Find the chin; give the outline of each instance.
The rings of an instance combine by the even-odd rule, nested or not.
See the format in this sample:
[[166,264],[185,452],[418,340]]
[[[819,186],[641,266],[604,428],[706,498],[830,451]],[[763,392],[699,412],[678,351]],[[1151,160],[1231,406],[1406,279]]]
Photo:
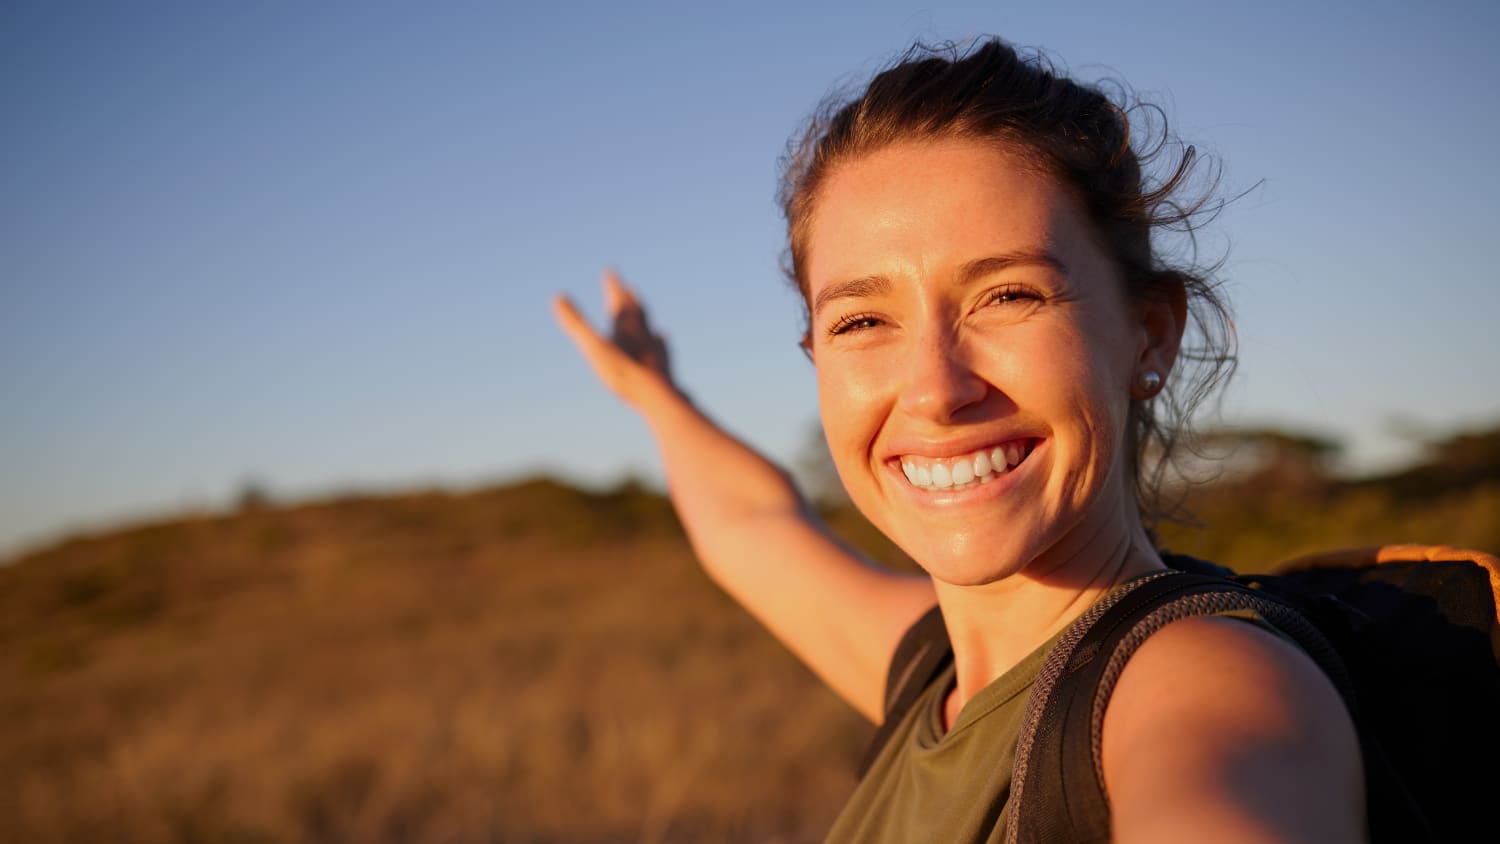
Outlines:
[[1024,570],[1029,557],[1022,550],[992,537],[969,536],[956,538],[944,543],[904,540],[893,536],[892,540],[934,579],[955,586],[982,586],[1003,580]]

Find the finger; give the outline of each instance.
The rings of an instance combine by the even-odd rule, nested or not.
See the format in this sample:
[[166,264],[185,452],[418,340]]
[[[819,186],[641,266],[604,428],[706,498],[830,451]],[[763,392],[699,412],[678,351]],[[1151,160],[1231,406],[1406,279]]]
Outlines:
[[605,270],[602,279],[607,312],[612,316],[616,316],[629,306],[639,307],[632,293],[620,278],[616,270],[612,268]]
[[603,354],[608,343],[598,334],[572,301],[565,296],[560,295],[553,298],[553,314],[559,325],[590,362],[597,364],[599,359]]
[[634,289],[622,280],[616,270],[612,269],[606,270],[603,278],[607,310],[611,317],[617,334],[648,334],[650,330],[646,314]]
[[640,366],[622,347],[600,335],[568,297],[560,295],[553,298],[553,310],[556,320],[577,347],[596,376],[610,389],[622,397],[628,397],[633,391],[632,384],[636,383]]

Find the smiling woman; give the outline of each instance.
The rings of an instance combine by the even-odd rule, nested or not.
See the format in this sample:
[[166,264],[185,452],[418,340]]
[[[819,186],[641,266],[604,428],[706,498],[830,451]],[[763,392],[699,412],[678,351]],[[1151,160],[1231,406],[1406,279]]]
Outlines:
[[[1069,191],[1004,147],[970,140],[920,141],[895,144],[840,166],[822,185],[817,222],[806,241],[808,286],[816,304],[810,338],[827,438],[843,482],[861,511],[942,583],[971,586],[999,581],[1025,567],[1037,573],[1110,557],[1119,536],[1150,546],[1129,495],[1131,468],[1122,451],[1133,378],[1146,371],[1169,372],[1183,321],[1172,300],[1137,307],[1126,300],[1117,269],[1096,239],[1081,205]],[[826,298],[846,278],[882,280]]]
[[[1188,217],[1171,192],[1183,184],[1190,153],[1159,190],[1146,190],[1125,108],[991,39],[963,53],[916,52],[874,79],[859,98],[824,109],[789,159],[783,186],[792,277],[809,309],[804,345],[815,364],[823,424],[840,477],[860,511],[925,569],[926,577],[901,576],[876,567],[828,535],[782,472],[715,426],[677,390],[636,296],[611,274],[604,282],[615,331],[601,337],[566,299],[557,301],[557,317],[607,385],[646,417],[660,445],[675,503],[706,570],[850,703],[890,735],[829,836],[831,841],[996,841],[1008,834],[1012,765],[1028,694],[1050,649],[1078,617],[1167,569],[1152,540],[1153,507],[1141,456],[1149,443],[1170,444],[1172,427],[1154,415],[1204,384],[1173,375],[1190,313],[1209,326],[1224,313],[1202,276],[1166,266],[1153,250],[1152,231]],[[1364,826],[1360,756],[1352,722],[1336,690],[1311,659],[1262,618],[1206,616],[1169,623],[1127,662],[1104,711],[1099,763],[1113,840],[1359,840]],[[905,634],[936,603],[953,658],[903,711],[886,710],[886,673]]]

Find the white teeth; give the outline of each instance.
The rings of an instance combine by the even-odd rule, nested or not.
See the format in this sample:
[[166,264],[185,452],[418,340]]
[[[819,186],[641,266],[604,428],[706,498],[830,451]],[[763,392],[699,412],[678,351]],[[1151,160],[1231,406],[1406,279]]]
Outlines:
[[914,456],[902,459],[901,468],[909,483],[921,489],[936,490],[963,489],[991,481],[1004,475],[1026,458],[1028,451],[1021,442],[1010,442],[966,457],[935,459]]
[[973,480],[975,476],[974,468],[971,462],[967,460],[962,460],[955,463],[952,470],[952,480],[955,485],[959,485],[966,484]]
[[986,452],[980,452],[974,457],[973,464],[975,474],[982,478],[991,474],[993,467]]
[[940,463],[936,463],[931,466],[930,472],[933,486],[937,488],[947,488],[953,485],[954,479],[948,467]]

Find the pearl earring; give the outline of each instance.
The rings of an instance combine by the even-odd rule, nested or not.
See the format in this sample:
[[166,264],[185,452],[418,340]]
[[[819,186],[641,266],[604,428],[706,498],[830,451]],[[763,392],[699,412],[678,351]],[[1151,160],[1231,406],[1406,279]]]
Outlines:
[[1161,374],[1155,370],[1149,369],[1141,373],[1138,379],[1138,387],[1140,392],[1144,394],[1141,398],[1150,398],[1157,394],[1162,387],[1163,383],[1163,378]]

